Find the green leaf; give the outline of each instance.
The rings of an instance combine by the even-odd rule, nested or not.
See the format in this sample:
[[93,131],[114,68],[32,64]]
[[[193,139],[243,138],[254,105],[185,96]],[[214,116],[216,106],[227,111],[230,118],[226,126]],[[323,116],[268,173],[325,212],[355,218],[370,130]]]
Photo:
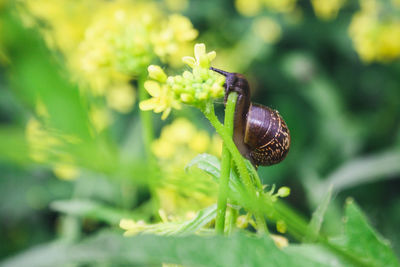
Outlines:
[[214,156],[209,154],[204,153],[198,155],[189,162],[185,168],[186,171],[190,169],[192,166],[196,166],[201,169],[212,175],[214,177],[218,179],[219,179],[220,175],[220,162],[218,158]]
[[368,222],[365,216],[358,206],[354,202],[353,200],[348,200],[346,204],[346,214],[344,235],[337,240],[332,240],[337,242],[339,248],[340,248],[350,255],[362,262],[367,266],[400,266],[399,262],[392,250],[389,242],[380,236],[371,226]]
[[181,234],[191,234],[196,232],[209,223],[213,220],[216,216],[217,205],[215,204],[204,209],[199,211],[196,216],[196,217],[189,221],[183,224],[180,231]]
[[327,177],[324,181],[318,188],[325,188],[330,185],[333,185],[336,192],[339,192],[358,185],[370,182],[375,182],[384,179],[394,178],[398,174],[400,173],[400,150],[390,150],[379,153],[363,157],[347,162],[340,167]]
[[178,237],[147,235],[142,235],[126,238],[114,233],[103,233],[94,237],[77,244],[53,243],[35,248],[14,257],[2,263],[2,267],[15,266],[57,266],[76,263],[83,264],[91,263],[95,265],[108,263],[114,266],[118,264],[148,266],[164,263],[182,264],[186,266],[278,266],[297,266],[301,267],[324,266],[350,266],[330,263],[334,260],[324,261],[323,256],[310,253],[304,255],[299,252],[298,248],[281,250],[277,248],[272,240],[267,236],[260,238],[253,237],[240,233],[230,237],[216,236],[208,237],[192,236]]
[[[211,175],[216,181],[219,181],[220,177],[220,168],[221,170],[220,162],[218,158],[214,156],[209,154],[204,153],[198,155],[193,159],[189,162],[185,168],[187,170],[194,166],[195,166]],[[230,177],[230,190],[237,193],[243,191],[243,188],[239,179],[237,175],[234,171],[231,170]]]
[[306,236],[304,239],[305,242],[311,242],[316,241],[323,221],[324,220],[324,216],[330,202],[332,194],[332,186],[330,186],[325,196],[313,214],[310,222],[308,226],[308,231]]
[[336,267],[343,266],[350,267],[354,266],[340,258],[327,248],[317,244],[303,244],[299,245],[291,245],[283,249],[289,253],[293,256],[298,256],[299,258],[303,258],[308,260],[313,263],[317,266],[338,266]]
[[137,226],[137,228],[133,227],[129,229],[124,228],[124,226],[120,226],[125,229],[126,229],[129,236],[140,233],[145,234],[152,234],[168,236],[183,236],[197,233],[208,234],[213,233],[213,230],[204,228],[203,227],[210,223],[216,216],[216,212],[217,208],[216,203],[198,212],[195,218],[189,220],[178,222],[162,222],[154,224],[148,224]]

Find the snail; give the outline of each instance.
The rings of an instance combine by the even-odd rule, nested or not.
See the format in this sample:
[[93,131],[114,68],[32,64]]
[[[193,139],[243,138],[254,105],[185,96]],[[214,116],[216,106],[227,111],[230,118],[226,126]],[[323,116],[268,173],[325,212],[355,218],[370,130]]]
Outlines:
[[241,154],[246,158],[250,160],[252,164],[256,167],[260,165],[266,166],[276,164],[282,161],[286,156],[289,150],[290,144],[290,136],[289,129],[278,111],[262,105],[250,102],[250,91],[248,82],[244,75],[237,73],[231,73],[211,67],[210,69],[226,77],[225,88],[225,103],[230,92],[237,92],[238,96],[234,117],[234,127],[233,140]]

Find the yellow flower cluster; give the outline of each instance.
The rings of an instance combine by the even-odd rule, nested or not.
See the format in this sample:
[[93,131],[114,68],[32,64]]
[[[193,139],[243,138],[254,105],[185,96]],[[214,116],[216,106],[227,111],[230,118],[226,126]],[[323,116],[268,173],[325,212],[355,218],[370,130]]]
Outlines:
[[[163,128],[160,138],[154,141],[152,148],[153,153],[161,160],[171,160],[181,166],[185,166],[191,158],[200,153],[210,153],[219,156],[221,152],[221,148],[222,144],[220,139],[217,134],[211,138],[206,131],[198,129],[186,119],[180,118],[175,120],[172,124]],[[181,156],[185,154],[185,157]]]
[[139,107],[143,110],[153,110],[157,113],[163,112],[162,119],[165,119],[169,114],[172,108],[180,109],[182,103],[200,107],[207,101],[217,98],[222,97],[224,93],[223,85],[225,81],[225,77],[218,75],[209,69],[212,61],[217,55],[214,51],[206,53],[206,48],[204,44],[196,44],[194,50],[195,58],[191,57],[184,57],[183,61],[190,66],[193,70],[192,72],[186,71],[181,75],[167,77],[163,70],[158,66],[151,65],[148,69],[149,75],[153,80],[146,81],[144,87],[153,98],[141,102]]
[[18,0],[18,8],[20,16],[27,26],[35,26],[39,29],[47,44],[50,48],[59,50],[66,54],[72,52],[83,38],[85,30],[91,18],[91,11],[96,10],[97,1],[78,1],[80,2],[65,0],[52,1],[50,0]]
[[316,13],[317,17],[324,20],[328,20],[336,18],[337,15],[340,9],[344,4],[346,0],[311,0],[312,5],[315,13]]
[[349,34],[353,41],[353,45],[363,61],[368,62],[378,61],[379,62],[387,62],[400,57],[400,16],[398,15],[400,12],[400,5],[393,1],[391,8],[384,7],[385,4],[390,5],[389,1],[384,3],[376,0],[360,0],[361,10],[353,16],[349,29]]
[[271,12],[287,13],[293,11],[296,5],[296,0],[235,0],[235,4],[236,8],[242,15],[247,16],[254,16],[260,13],[264,7]]
[[38,26],[50,47],[59,51],[66,61],[72,77],[89,96],[105,98],[106,102],[110,108],[123,113],[129,112],[133,106],[135,98],[134,89],[131,84],[131,80],[145,73],[146,68],[153,60],[157,59],[175,66],[176,62],[175,58],[181,56],[184,51],[188,51],[192,40],[196,38],[198,33],[187,18],[178,14],[168,15],[163,12],[159,3],[151,1],[138,1],[118,0],[114,1],[98,0],[84,0],[76,2],[65,0],[56,1],[46,0],[20,0],[20,12],[26,24]]
[[221,152],[222,142],[218,135],[211,136],[205,131],[198,129],[186,119],[181,118],[176,120],[170,125],[163,128],[160,138],[154,141],[152,145],[152,150],[159,162],[165,176],[160,187],[156,190],[159,198],[161,207],[168,216],[172,215],[180,217],[184,216],[188,212],[200,209],[212,204],[216,202],[217,185],[210,177],[198,169],[194,168],[187,172],[184,171],[184,167],[199,153],[207,153],[219,156]]

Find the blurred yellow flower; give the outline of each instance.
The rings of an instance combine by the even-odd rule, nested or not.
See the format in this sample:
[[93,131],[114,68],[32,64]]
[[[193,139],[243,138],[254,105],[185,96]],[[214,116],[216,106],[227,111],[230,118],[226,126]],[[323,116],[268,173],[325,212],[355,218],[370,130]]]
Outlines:
[[189,1],[187,0],[163,0],[163,1],[169,10],[176,12],[178,12],[186,10],[189,5]]
[[200,170],[194,169],[189,172],[184,171],[185,166],[199,153],[211,153],[219,157],[222,143],[218,135],[210,136],[207,132],[198,130],[188,119],[179,118],[173,121],[173,123],[163,128],[159,139],[155,140],[152,145],[152,150],[159,162],[165,176],[160,187],[156,189],[162,210],[169,216],[173,215],[179,218],[184,217],[187,212],[203,208],[215,202],[217,190],[217,184],[207,175]]
[[[67,0],[54,1],[50,0],[20,0],[18,5],[20,14],[26,25],[38,27],[49,47],[60,52],[66,62],[73,80],[78,83],[80,88],[89,98],[104,97],[108,106],[119,112],[126,113],[130,111],[134,105],[135,95],[131,80],[145,73],[146,67],[154,60],[158,58],[162,61],[177,66],[176,55],[179,59],[182,51],[186,51],[198,34],[189,19],[179,14],[168,15],[163,11],[161,2],[151,1],[139,1],[117,0],[113,1],[101,0],[84,0],[73,3]],[[179,3],[172,1],[168,1],[170,5]],[[184,5],[184,1],[179,1]]]
[[270,236],[273,240],[275,244],[277,247],[282,249],[283,248],[288,246],[289,244],[288,239],[280,235],[278,235],[270,234]]
[[163,128],[160,139],[172,144],[185,145],[189,144],[195,134],[196,134],[197,130],[195,126],[186,119],[180,118],[175,120],[174,121],[171,125],[170,125]]
[[93,14],[91,13],[95,8],[98,1],[80,1],[76,2],[67,0],[60,0],[56,1],[48,0],[20,0],[18,3],[19,12],[24,22],[29,26],[37,26],[49,46],[64,53],[68,53],[75,49],[78,44],[82,39],[86,28],[92,17],[87,14]]
[[146,229],[146,225],[144,221],[140,221],[136,222],[134,220],[128,219],[122,219],[120,222],[119,226],[124,230],[125,230],[124,236],[132,236],[137,234],[141,232],[145,229]]
[[128,113],[131,109],[134,103],[135,99],[134,89],[128,84],[127,83],[123,83],[119,85],[116,85],[108,90],[106,93],[106,98],[108,106],[109,106],[115,110],[122,113]]
[[205,131],[198,131],[192,138],[192,139],[189,144],[190,149],[196,152],[197,153],[203,153],[207,151],[209,147],[210,143],[210,138],[207,132]]
[[[385,7],[385,11],[383,11],[383,3],[376,0],[360,0],[361,10],[353,16],[349,29],[349,34],[353,41],[353,45],[363,61],[368,62],[378,61],[379,62],[388,62],[400,57],[400,16],[396,14],[400,11],[400,7],[394,4],[390,10]],[[385,16],[381,15],[384,12]]]
[[335,19],[340,9],[344,4],[346,0],[311,0],[312,5],[315,12],[318,18],[325,20]]
[[193,27],[189,19],[181,15],[173,14],[168,19],[168,21],[164,28],[159,32],[154,32],[151,36],[151,40],[154,46],[154,50],[157,55],[162,59],[167,59],[167,56],[175,56],[176,52],[180,49],[181,44],[193,40],[197,37],[198,33]]
[[96,132],[100,132],[107,128],[111,122],[111,120],[110,115],[108,110],[104,108],[92,107],[90,111],[89,112],[89,117],[96,131]]
[[245,16],[254,16],[260,13],[263,7],[269,11],[283,13],[291,12],[295,8],[296,0],[235,0],[235,6],[239,13]]
[[254,16],[261,12],[262,8],[262,1],[258,0],[235,0],[235,6],[239,13],[245,16]]
[[79,175],[79,171],[77,167],[72,165],[60,163],[56,163],[53,169],[54,174],[59,178],[65,180],[72,180],[76,178]]
[[266,16],[255,19],[252,26],[252,29],[257,36],[261,38],[265,43],[274,43],[279,40],[279,39],[281,35],[281,26],[274,20]]
[[[176,162],[175,157],[182,159],[178,165],[185,165],[194,157],[199,153],[207,152],[218,156],[219,148],[222,144],[218,135],[215,135],[211,138],[207,132],[199,130],[191,123],[186,119],[180,118],[175,120],[172,124],[164,127],[161,133],[161,137],[153,142],[152,149],[153,153],[160,159],[169,159]],[[183,157],[179,154],[171,153],[177,151],[186,155],[191,155],[188,157]]]

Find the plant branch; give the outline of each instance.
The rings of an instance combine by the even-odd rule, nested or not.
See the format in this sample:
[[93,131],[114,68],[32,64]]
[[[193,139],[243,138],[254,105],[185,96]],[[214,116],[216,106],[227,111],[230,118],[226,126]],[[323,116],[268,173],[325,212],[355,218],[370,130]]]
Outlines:
[[[216,222],[215,226],[217,233],[222,234],[224,233],[225,219],[227,201],[229,189],[229,182],[231,166],[231,156],[229,151],[224,141],[221,159],[221,171],[219,191],[217,206],[217,211]],[[229,94],[225,110],[225,117],[224,126],[231,139],[233,134],[234,119],[234,115],[236,104],[238,95],[234,92]]]
[[[237,168],[242,181],[250,197],[255,200],[259,198],[250,175],[247,169],[246,164],[244,159],[238,150],[232,139],[232,137],[218,119],[215,114],[214,110],[214,106],[212,102],[208,102],[201,110],[216,130],[223,140],[225,146],[229,151]],[[258,225],[260,234],[268,231],[266,225],[263,214],[257,205],[257,209],[254,213],[256,218],[257,223],[262,225]]]

